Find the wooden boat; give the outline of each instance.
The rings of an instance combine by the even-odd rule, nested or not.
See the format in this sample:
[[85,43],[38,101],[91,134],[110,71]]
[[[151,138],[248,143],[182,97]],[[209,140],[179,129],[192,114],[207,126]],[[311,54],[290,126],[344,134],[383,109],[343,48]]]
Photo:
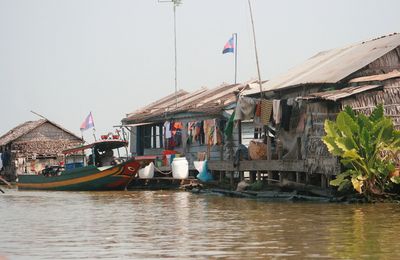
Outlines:
[[144,156],[131,158],[121,162],[115,161],[109,165],[102,164],[100,159],[103,155],[112,150],[127,146],[127,142],[122,140],[116,140],[112,139],[98,141],[91,144],[66,150],[63,152],[66,156],[66,162],[69,155],[74,155],[78,154],[81,158],[85,158],[84,150],[91,149],[92,152],[88,160],[84,160],[78,163],[66,163],[64,167],[52,167],[48,168],[39,175],[18,175],[18,180],[17,184],[19,189],[42,190],[84,191],[115,190],[125,190],[129,184],[136,176],[139,169],[146,166],[156,158],[153,156]]

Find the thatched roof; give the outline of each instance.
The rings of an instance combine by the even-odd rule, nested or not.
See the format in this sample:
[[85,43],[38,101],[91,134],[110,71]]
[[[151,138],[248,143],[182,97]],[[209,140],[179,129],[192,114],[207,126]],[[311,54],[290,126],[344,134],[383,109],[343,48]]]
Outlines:
[[0,146],[3,146],[27,134],[38,127],[46,123],[49,123],[66,132],[80,140],[82,140],[82,138],[77,136],[71,132],[52,122],[46,119],[39,119],[41,120],[33,121],[28,121],[21,124],[15,127],[2,136],[0,138]]

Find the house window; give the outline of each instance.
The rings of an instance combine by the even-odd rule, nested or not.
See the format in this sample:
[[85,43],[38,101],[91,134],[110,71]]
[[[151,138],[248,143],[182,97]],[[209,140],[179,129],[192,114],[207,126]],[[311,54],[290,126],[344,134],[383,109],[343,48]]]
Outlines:
[[162,140],[163,136],[162,128],[163,128],[161,124],[156,124],[158,125],[149,125],[143,126],[143,140],[144,148],[151,149],[163,148],[163,144]]

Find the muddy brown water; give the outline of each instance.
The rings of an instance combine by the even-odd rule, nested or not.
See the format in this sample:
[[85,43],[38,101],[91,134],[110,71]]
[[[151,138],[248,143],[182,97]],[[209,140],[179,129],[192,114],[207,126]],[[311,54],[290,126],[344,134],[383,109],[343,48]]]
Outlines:
[[89,192],[64,192],[20,191],[13,189],[4,189],[6,193],[0,195],[0,258],[11,259],[210,259],[311,259],[317,258],[336,259],[400,259],[400,249],[398,243],[400,228],[398,224],[400,209],[399,204],[348,204],[269,202],[209,195],[200,195],[187,192],[167,191]]

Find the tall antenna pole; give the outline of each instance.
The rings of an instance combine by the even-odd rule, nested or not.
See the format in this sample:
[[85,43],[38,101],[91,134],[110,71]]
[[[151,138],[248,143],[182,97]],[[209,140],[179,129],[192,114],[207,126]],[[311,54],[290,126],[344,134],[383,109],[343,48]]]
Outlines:
[[254,23],[252,11],[250,0],[248,0],[248,2],[250,13],[251,20],[253,33],[253,37],[255,53],[257,69],[258,73],[258,78],[260,90],[260,94],[261,98],[263,97],[262,86],[260,71],[259,64],[257,49],[255,33]]
[[176,107],[178,107],[178,101],[177,90],[178,86],[177,79],[177,48],[176,31],[176,7],[179,3],[175,0],[174,2],[173,0],[173,4],[174,22],[174,55],[175,63],[174,61],[175,67],[175,81],[174,79],[175,87],[175,91]]
[[173,3],[173,10],[174,28],[174,60],[175,70],[174,68],[175,75],[174,80],[175,90],[176,108],[178,105],[178,96],[177,94],[178,90],[177,67],[177,48],[176,29],[176,7],[181,4],[182,0],[170,0],[162,1],[164,0],[159,0],[157,1],[161,3],[164,2],[168,2]]

